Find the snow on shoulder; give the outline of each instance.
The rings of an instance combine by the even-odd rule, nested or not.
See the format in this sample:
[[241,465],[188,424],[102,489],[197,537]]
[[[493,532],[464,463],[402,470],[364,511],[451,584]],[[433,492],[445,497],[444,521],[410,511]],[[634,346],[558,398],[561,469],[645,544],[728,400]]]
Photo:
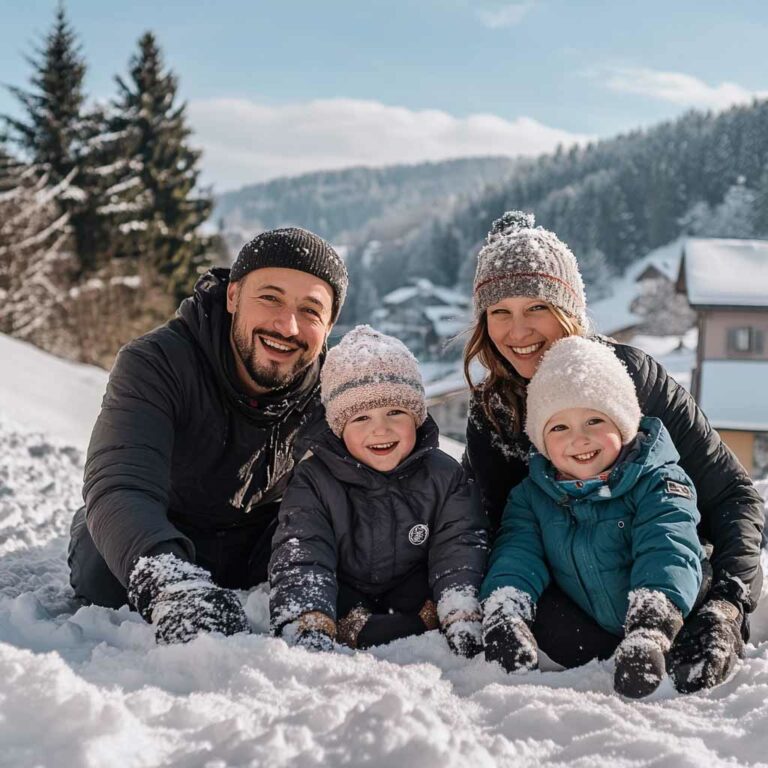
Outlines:
[[[69,768],[229,765],[309,766],[362,765],[425,768],[590,765],[765,765],[765,724],[768,720],[768,632],[764,600],[753,621],[755,643],[730,679],[714,692],[680,697],[666,680],[646,702],[626,702],[613,693],[613,662],[594,662],[570,672],[539,671],[511,676],[479,657],[469,661],[453,655],[437,630],[367,652],[312,653],[268,636],[267,590],[264,585],[241,595],[253,633],[232,636],[202,635],[187,645],[157,646],[152,628],[131,611],[77,606],[68,583],[66,551],[71,513],[81,503],[82,451],[52,436],[39,426],[57,406],[83,419],[94,405],[78,400],[88,388],[103,390],[104,373],[38,356],[2,338],[2,350],[17,355],[3,373],[0,412],[0,737],[3,765]],[[17,367],[40,379],[40,384],[17,377]],[[73,424],[55,422],[62,435]],[[72,396],[69,407],[58,398]]]

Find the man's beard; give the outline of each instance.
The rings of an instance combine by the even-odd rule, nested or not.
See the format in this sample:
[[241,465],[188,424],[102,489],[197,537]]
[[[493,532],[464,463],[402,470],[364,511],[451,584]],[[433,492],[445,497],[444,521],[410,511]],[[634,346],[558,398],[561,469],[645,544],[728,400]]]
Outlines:
[[[236,314],[232,321],[232,336],[238,354],[251,379],[258,387],[266,389],[277,389],[285,387],[294,382],[313,362],[308,352],[306,343],[293,338],[283,336],[274,332],[261,329],[253,329],[250,339],[246,333],[238,324]],[[259,362],[257,358],[257,347],[261,344],[257,336],[271,338],[283,343],[299,346],[303,352],[288,370],[281,370],[278,361]]]

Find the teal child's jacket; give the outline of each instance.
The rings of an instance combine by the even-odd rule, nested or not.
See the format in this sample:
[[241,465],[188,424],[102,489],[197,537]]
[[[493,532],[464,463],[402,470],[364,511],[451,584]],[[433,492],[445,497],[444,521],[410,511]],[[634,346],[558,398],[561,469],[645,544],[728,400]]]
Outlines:
[[703,556],[696,529],[699,519],[694,486],[677,462],[679,456],[667,431],[659,418],[643,417],[637,438],[606,480],[556,481],[554,467],[542,454],[532,453],[529,476],[510,492],[481,593],[483,600],[499,587],[512,586],[528,593],[536,603],[551,579],[606,630],[622,637],[630,590],[645,588],[662,592],[687,616],[697,597],[702,580],[701,560]]

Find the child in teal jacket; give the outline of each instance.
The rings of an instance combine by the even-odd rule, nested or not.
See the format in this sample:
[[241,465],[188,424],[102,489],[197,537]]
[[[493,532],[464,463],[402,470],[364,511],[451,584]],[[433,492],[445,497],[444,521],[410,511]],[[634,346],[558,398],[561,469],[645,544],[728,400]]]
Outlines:
[[623,638],[616,652],[615,688],[630,697],[646,696],[658,686],[664,673],[665,655],[696,600],[701,587],[703,554],[696,529],[699,518],[693,484],[677,462],[678,454],[661,420],[641,415],[633,384],[625,368],[606,345],[579,337],[568,337],[552,345],[528,386],[526,431],[538,452],[531,455],[529,477],[511,491],[481,593],[484,610],[484,639],[486,658],[499,661],[508,671],[535,668],[538,649],[530,629],[537,601],[551,579],[604,629]]

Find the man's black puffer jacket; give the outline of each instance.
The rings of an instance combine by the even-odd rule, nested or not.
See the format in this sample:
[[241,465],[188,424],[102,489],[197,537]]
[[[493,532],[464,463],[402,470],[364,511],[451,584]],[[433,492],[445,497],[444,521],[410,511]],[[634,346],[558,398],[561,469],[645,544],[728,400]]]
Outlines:
[[309,445],[313,455],[299,463],[281,505],[270,564],[270,609],[272,629],[278,634],[283,626],[307,612],[318,611],[336,619],[337,578],[365,595],[377,596],[397,586],[417,569],[426,569],[435,602],[449,589],[468,586],[478,590],[485,571],[488,552],[487,521],[473,484],[459,464],[437,448],[439,431],[430,416],[417,432],[417,443],[413,453],[391,472],[377,472],[351,457],[343,442],[327,428]]
[[[715,574],[710,597],[722,597],[744,606],[747,611],[754,610],[762,585],[760,554],[764,516],[763,502],[740,463],[712,428],[693,398],[650,356],[639,349],[600,337],[626,366],[634,382],[643,414],[660,418],[669,432],[680,455],[680,464],[691,478],[696,488],[701,519],[699,535],[713,544],[714,550],[710,560]],[[471,401],[464,465],[477,480],[492,529],[497,530],[510,489],[528,475],[526,459],[530,445],[524,433],[514,434],[514,416],[497,404],[494,411],[502,431],[496,431],[483,412],[478,397]]]
[[117,357],[90,442],[85,470],[84,494],[88,528],[96,546],[113,573],[125,585],[136,559],[163,542],[172,542],[192,560],[194,556],[193,531],[209,533],[241,526],[264,525],[263,514],[274,515],[295,461],[307,449],[295,441],[298,431],[323,418],[319,400],[319,360],[292,387],[261,397],[255,407],[235,386],[234,360],[229,344],[230,315],[226,310],[227,269],[213,269],[197,282],[194,296],[184,301],[173,320],[124,346]]

